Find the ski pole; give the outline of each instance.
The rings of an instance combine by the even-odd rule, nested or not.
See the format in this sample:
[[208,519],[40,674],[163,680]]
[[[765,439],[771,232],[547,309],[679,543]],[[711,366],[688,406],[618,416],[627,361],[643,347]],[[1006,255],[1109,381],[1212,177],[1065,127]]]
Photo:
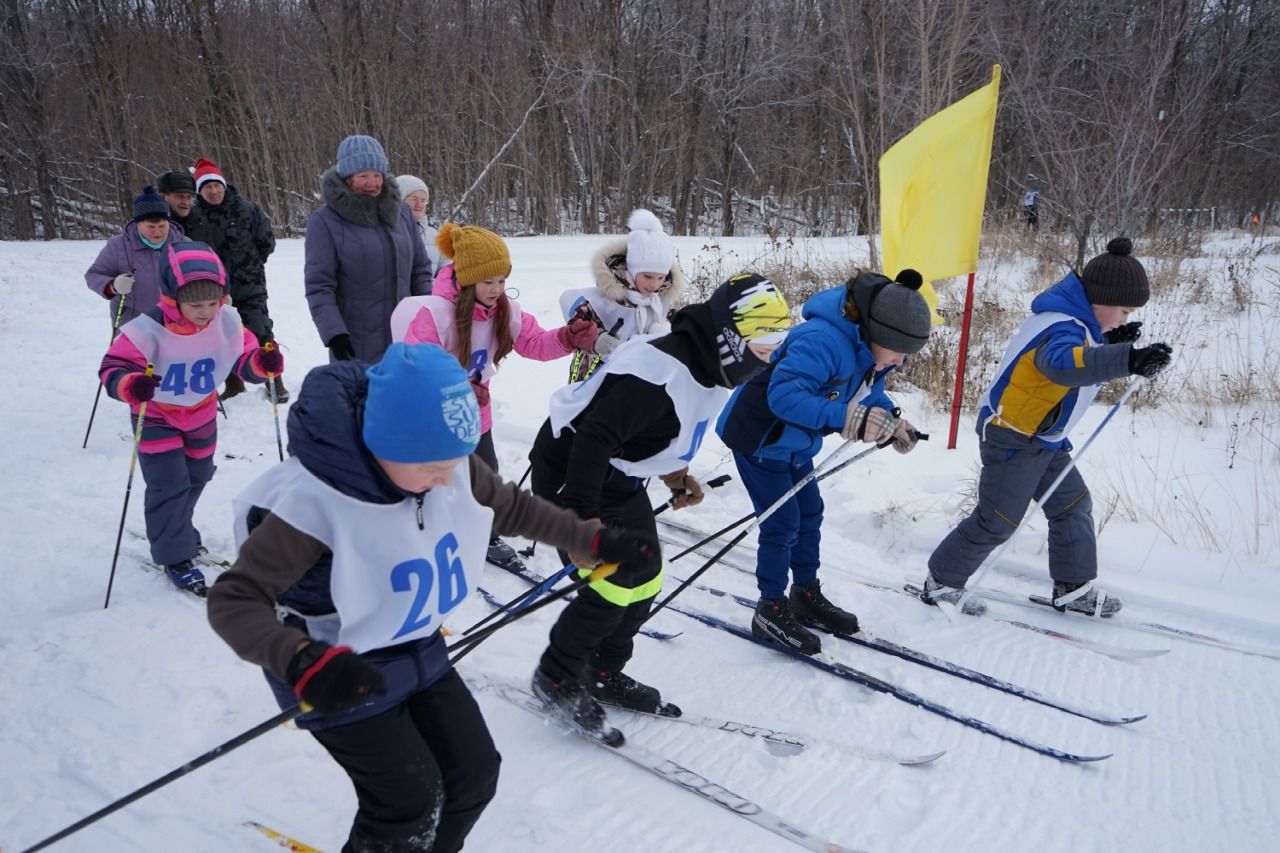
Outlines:
[[299,703],[264,721],[174,770],[119,799],[26,849],[21,853],[35,853],[67,837],[180,778],[254,739],[291,720],[300,714],[310,710],[310,705]]
[[577,568],[571,561],[540,584],[525,591],[490,614],[486,616],[462,632],[461,636],[465,637],[497,618],[509,612],[517,612],[522,609],[544,593],[554,587],[557,582]]
[[[126,488],[123,505],[111,567],[108,586],[104,603],[104,609],[108,609],[113,582],[118,560],[134,474],[139,454],[139,449],[147,405],[147,401],[142,401],[139,406]],[[148,362],[145,373],[146,377],[154,374],[154,364]]]
[[1121,398],[1112,406],[1098,426],[1038,500],[1033,498],[1028,508],[1008,538],[985,559],[967,584],[964,592],[956,603],[956,608],[963,612],[963,607],[992,565],[997,561],[1020,531],[1024,528],[1031,511],[1040,509],[1048,498],[1052,496],[1071,470],[1075,467],[1097,437],[1138,386],[1140,379],[1136,379],[1129,384]]
[[[725,474],[706,481],[703,485],[707,488],[712,489],[719,488],[733,479],[731,475]],[[661,514],[672,506],[676,496],[674,496],[653,510],[654,517]]]
[[618,563],[610,563],[599,566],[589,574],[558,590],[540,601],[517,612],[509,613],[503,618],[479,632],[462,638],[448,647],[449,652],[455,652],[450,658],[450,664],[455,665],[478,645],[500,629],[533,613],[581,589],[596,580],[607,578],[617,570]]
[[532,462],[526,468],[520,479],[517,484],[517,488],[523,488],[524,484],[526,480],[529,476],[531,472],[532,468]]
[[[82,449],[87,448],[87,443],[96,414],[96,411],[103,388],[103,384],[100,378],[90,417],[82,444]],[[111,342],[115,340],[122,318],[125,301],[127,295],[120,297],[112,329]]]
[[[278,411],[278,403],[274,380],[278,374],[268,373],[267,378],[268,395],[270,400],[275,429],[279,460],[284,461],[282,442]],[[261,347],[266,352],[274,351],[276,347],[274,340],[270,340]]]

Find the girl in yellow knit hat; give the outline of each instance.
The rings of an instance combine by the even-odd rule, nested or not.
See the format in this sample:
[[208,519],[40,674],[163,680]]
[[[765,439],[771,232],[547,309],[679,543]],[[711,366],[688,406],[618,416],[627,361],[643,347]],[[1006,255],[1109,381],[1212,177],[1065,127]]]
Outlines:
[[[591,351],[599,331],[590,320],[575,320],[560,328],[545,330],[506,293],[506,282],[512,267],[507,247],[500,236],[486,228],[445,223],[435,240],[443,256],[451,261],[437,272],[431,296],[408,297],[400,302],[390,319],[393,341],[436,344],[453,354],[467,371],[480,406],[482,438],[476,452],[495,472],[499,469],[491,433],[492,421],[488,382],[502,360],[513,351],[526,358],[542,361],[559,359],[577,350]],[[502,565],[515,559],[515,551],[496,537],[491,541],[489,559]]]

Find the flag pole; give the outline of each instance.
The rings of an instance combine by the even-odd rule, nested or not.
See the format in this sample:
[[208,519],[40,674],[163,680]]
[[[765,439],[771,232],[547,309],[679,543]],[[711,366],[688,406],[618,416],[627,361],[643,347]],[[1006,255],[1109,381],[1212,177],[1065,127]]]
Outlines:
[[949,434],[947,449],[955,449],[957,437],[959,418],[962,405],[968,342],[970,330],[974,296],[975,273],[970,272],[968,276],[957,362],[956,377],[953,396]]

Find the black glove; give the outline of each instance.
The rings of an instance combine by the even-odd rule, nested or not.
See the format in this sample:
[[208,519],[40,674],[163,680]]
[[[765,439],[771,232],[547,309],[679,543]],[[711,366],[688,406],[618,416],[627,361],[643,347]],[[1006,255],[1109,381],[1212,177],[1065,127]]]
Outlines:
[[621,564],[630,569],[637,569],[654,564],[660,559],[659,543],[652,535],[623,528],[601,527],[592,539],[592,555],[603,562]]
[[341,361],[354,360],[356,356],[349,334],[343,333],[334,336],[327,345],[331,353],[336,360]]
[[1143,348],[1132,348],[1129,354],[1128,361],[1129,370],[1131,374],[1151,378],[1155,376],[1168,366],[1171,361],[1172,348],[1164,343],[1155,343]]
[[1104,342],[1108,344],[1127,343],[1131,343],[1137,340],[1140,336],[1142,323],[1139,321],[1134,321],[1116,327],[1103,334]]
[[319,641],[313,641],[295,654],[289,663],[286,675],[298,698],[314,707],[321,714],[333,713],[353,708],[363,703],[371,693],[385,693],[385,681],[380,671],[353,652],[349,646],[334,647]]

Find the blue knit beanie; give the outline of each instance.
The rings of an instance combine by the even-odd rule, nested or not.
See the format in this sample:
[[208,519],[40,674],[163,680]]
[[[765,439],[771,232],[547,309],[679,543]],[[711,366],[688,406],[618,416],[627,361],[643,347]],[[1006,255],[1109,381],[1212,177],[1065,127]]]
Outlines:
[[353,135],[345,138],[338,146],[336,169],[338,177],[344,179],[363,171],[377,171],[386,176],[390,171],[389,162],[381,144],[371,136],[363,135]]
[[408,344],[396,342],[387,349],[379,362],[367,369],[368,387],[362,435],[365,445],[380,460],[403,463],[432,462],[464,457],[475,451],[481,435],[479,406],[465,371],[456,359],[439,346],[432,344]]
[[136,222],[151,218],[165,219],[169,217],[170,211],[166,201],[161,195],[157,193],[153,186],[148,185],[143,189],[142,194],[135,198],[133,202],[133,214],[132,221]]

